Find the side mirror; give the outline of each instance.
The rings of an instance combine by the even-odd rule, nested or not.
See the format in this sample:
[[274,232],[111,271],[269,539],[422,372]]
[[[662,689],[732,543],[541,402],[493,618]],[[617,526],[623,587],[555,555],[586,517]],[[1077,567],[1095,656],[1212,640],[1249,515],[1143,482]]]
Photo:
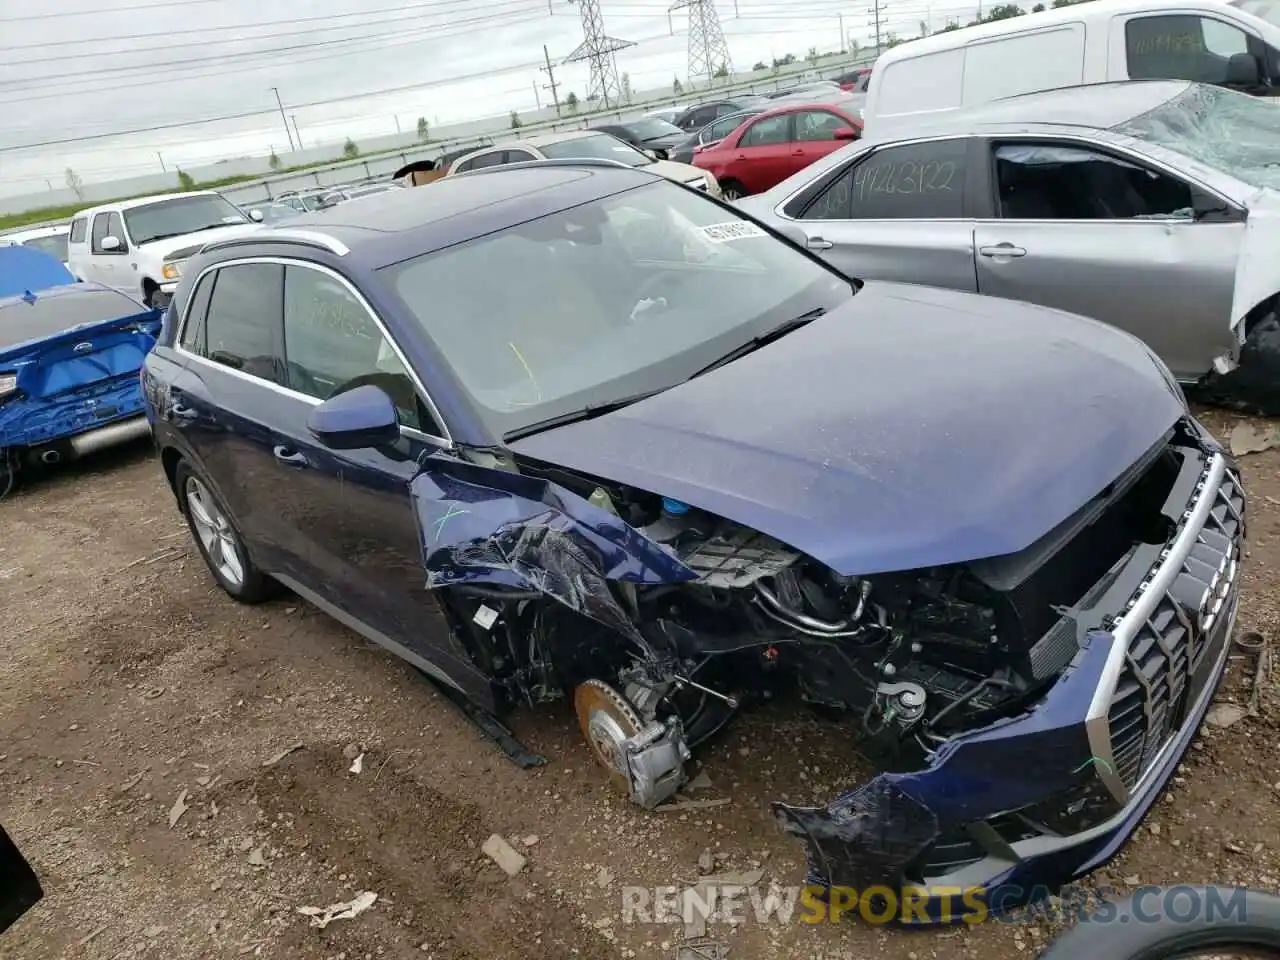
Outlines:
[[833,139],[838,140],[854,140],[858,138],[858,133],[853,127],[840,127],[833,130]]
[[112,236],[106,236],[101,242],[100,247],[103,252],[116,252],[122,250],[122,244],[119,238]]
[[1228,60],[1226,68],[1226,83],[1235,86],[1257,87],[1261,81],[1261,73],[1257,59],[1249,53],[1239,53],[1231,56]]
[[261,223],[264,219],[264,213],[259,209],[254,208],[247,213],[250,220],[256,223]]
[[326,447],[336,450],[350,450],[380,447],[393,443],[400,437],[398,413],[392,400],[380,387],[366,384],[335,396],[315,407],[307,419],[308,430]]

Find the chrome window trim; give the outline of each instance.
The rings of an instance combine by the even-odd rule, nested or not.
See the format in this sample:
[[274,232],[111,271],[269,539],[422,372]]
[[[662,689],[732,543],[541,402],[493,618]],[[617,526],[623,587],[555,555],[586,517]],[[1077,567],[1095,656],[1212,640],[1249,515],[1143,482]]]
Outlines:
[[[324,273],[347,289],[368,314],[403,366],[420,397],[435,420],[444,432],[444,436],[429,434],[414,428],[402,425],[400,431],[402,435],[449,449],[454,445],[449,429],[434,401],[398,344],[366,299],[356,287],[334,270],[324,265],[285,256],[252,256],[222,261],[206,266],[196,277],[191,286],[193,293],[209,272],[232,266],[262,263],[305,268]],[[194,297],[189,296],[183,306],[183,311],[175,331],[173,346],[174,351],[186,359],[219,370],[287,396],[317,406],[324,401],[290,388],[209,360],[182,347],[181,343]]]

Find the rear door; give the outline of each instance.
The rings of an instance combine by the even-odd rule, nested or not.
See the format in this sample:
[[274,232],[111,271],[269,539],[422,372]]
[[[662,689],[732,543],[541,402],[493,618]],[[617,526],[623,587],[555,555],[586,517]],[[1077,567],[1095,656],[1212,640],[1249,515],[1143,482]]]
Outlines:
[[728,152],[730,166],[725,175],[742,183],[748,193],[759,193],[775,185],[799,168],[794,153],[793,114],[786,113],[760,117],[750,122],[737,136],[737,142]]
[[[167,415],[232,517],[255,561],[265,570],[299,576],[306,568],[294,534],[298,512],[309,508],[295,500],[276,461],[272,425],[280,416],[280,406],[300,401],[286,389],[281,340],[284,268],[280,260],[262,259],[226,262],[203,276],[195,288],[179,336],[178,352],[185,360],[185,373],[171,383]],[[202,316],[198,311],[201,302],[208,303]]]
[[974,222],[969,213],[967,195],[973,174],[971,142],[963,137],[910,142],[861,152],[830,172],[788,203],[783,213],[804,230],[810,247],[848,276],[924,284],[971,292],[976,289],[973,247]]
[[1245,227],[1242,216],[1227,214],[1196,220],[1195,209],[1224,208],[1224,201],[1183,180],[1129,156],[1081,140],[1048,138],[991,140],[986,150],[992,174],[986,183],[995,186],[993,217],[979,220],[975,229],[978,289],[985,294],[1038,303],[1095,318],[1137,335],[1156,351],[1180,379],[1196,379],[1208,371],[1214,358],[1235,348],[1231,319],[1236,268]]

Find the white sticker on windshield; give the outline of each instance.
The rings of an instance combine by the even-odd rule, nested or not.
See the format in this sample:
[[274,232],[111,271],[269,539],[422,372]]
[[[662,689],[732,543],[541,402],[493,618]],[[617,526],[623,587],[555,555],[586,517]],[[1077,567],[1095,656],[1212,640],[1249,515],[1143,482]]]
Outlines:
[[768,236],[765,232],[754,224],[746,221],[735,221],[708,225],[701,228],[702,235],[710,242],[719,243],[742,239]]

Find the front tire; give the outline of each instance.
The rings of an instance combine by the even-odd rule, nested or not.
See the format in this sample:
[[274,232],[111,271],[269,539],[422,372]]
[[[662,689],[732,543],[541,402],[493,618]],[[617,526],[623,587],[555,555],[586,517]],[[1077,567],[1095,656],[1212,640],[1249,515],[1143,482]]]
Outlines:
[[249,557],[240,534],[231,521],[226,510],[205,480],[197,475],[186,460],[182,460],[175,469],[175,483],[180,508],[192,533],[194,541],[210,572],[223,590],[235,600],[248,604],[262,603],[275,593],[275,582],[257,568]]
[[742,198],[748,195],[746,189],[737,181],[731,179],[720,182],[721,192],[722,199],[728,202],[733,202]]
[[1215,405],[1263,416],[1280,416],[1280,315],[1273,311],[1260,318],[1249,328],[1248,335],[1241,351],[1238,368],[1223,376],[1214,371],[1206,375],[1191,392],[1195,398]]

